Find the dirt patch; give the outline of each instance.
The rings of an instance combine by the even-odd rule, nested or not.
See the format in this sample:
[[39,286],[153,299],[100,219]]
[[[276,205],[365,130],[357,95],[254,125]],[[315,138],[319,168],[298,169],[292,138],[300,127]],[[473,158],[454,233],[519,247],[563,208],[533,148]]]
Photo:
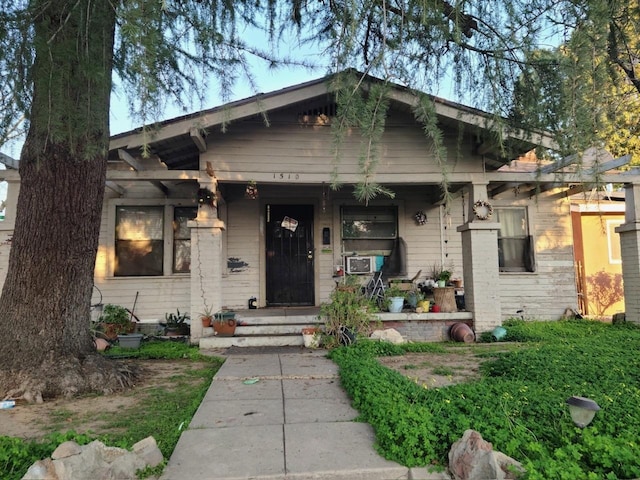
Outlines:
[[28,404],[18,403],[14,408],[0,410],[0,436],[9,436],[27,439],[38,439],[51,432],[64,432],[71,429],[82,434],[89,431],[97,434],[105,433],[105,419],[111,414],[135,407],[144,401],[149,391],[158,387],[171,388],[174,377],[183,375],[189,370],[201,368],[204,364],[200,362],[176,360],[125,360],[141,368],[141,375],[135,387],[124,392],[107,395],[99,395],[46,401],[42,404]]
[[379,357],[379,362],[387,367],[397,371],[420,384],[429,388],[442,387],[472,381],[480,378],[480,363],[496,358],[490,352],[498,353],[505,350],[503,345],[487,346],[456,347],[441,353],[409,353],[401,356]]

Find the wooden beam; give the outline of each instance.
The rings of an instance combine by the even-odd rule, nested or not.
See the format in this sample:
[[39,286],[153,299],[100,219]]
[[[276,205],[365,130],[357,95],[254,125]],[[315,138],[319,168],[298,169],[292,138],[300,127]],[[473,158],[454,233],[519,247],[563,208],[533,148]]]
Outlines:
[[141,171],[145,170],[144,166],[140,162],[127,152],[122,149],[118,149],[118,157],[132,168],[137,171]]
[[563,158],[553,163],[540,168],[540,173],[545,174],[555,172],[572,164],[578,162],[579,158],[577,154],[573,154]]
[[107,180],[106,183],[106,187],[112,190],[121,196],[123,196],[126,194],[126,190],[120,185],[112,181]]
[[190,128],[190,136],[192,140],[198,148],[199,152],[204,153],[207,149],[207,145],[205,140],[198,128]]
[[200,178],[200,172],[196,170],[161,170],[133,171],[117,170],[107,170],[107,179],[115,181],[184,181],[191,180],[198,181]]
[[8,168],[17,170],[19,167],[19,160],[14,159],[5,154],[4,154],[0,152],[0,163],[2,163]]
[[628,164],[631,160],[632,156],[630,153],[626,155],[603,163],[593,167],[589,169],[584,172],[585,175],[593,175],[603,173],[610,170],[615,169]]
[[[145,171],[144,165],[136,159],[123,149],[118,149],[118,154],[119,158],[129,165],[136,171],[140,172]],[[151,180],[150,183],[160,190],[165,196],[169,196],[169,188],[164,184],[160,181],[156,180]]]

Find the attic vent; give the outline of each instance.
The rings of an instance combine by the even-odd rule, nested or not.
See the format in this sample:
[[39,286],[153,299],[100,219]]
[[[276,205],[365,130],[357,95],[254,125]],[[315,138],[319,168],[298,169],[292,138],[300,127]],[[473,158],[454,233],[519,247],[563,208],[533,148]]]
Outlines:
[[299,113],[298,118],[299,123],[303,125],[331,125],[331,118],[336,115],[337,105],[332,103],[312,108],[309,108]]

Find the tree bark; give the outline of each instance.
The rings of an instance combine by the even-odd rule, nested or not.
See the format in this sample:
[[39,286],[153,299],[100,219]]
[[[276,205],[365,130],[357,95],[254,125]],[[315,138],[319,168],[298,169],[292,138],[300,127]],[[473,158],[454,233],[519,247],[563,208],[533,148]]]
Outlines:
[[21,186],[7,274],[0,301],[0,396],[18,396],[37,401],[44,397],[113,390],[125,385],[116,366],[97,356],[89,328],[89,313],[105,183],[109,130],[109,109],[115,23],[114,3],[105,1],[75,0],[38,0],[32,2],[34,37],[33,93],[29,130],[21,156],[20,166]]

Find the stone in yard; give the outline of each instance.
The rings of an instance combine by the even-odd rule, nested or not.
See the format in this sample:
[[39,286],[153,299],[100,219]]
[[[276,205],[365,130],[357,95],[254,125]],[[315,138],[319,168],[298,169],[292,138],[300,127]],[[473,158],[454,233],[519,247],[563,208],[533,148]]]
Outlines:
[[52,455],[53,459],[47,459],[35,462],[28,470],[21,480],[76,480],[81,479],[104,480],[133,480],[137,478],[136,471],[151,466],[156,466],[164,459],[156,444],[155,439],[149,437],[135,444],[133,453],[120,448],[105,446],[101,441],[94,441],[87,445],[81,446],[74,442],[65,442],[58,447]]
[[406,342],[400,333],[396,330],[392,328],[381,330],[376,330],[371,334],[370,338],[376,340],[387,341],[393,344],[401,344]]
[[518,478],[519,474],[525,472],[520,463],[500,452],[494,452],[491,443],[484,440],[479,432],[472,430],[466,430],[462,438],[453,444],[449,453],[449,470],[455,480],[484,480],[491,479],[498,480]]

